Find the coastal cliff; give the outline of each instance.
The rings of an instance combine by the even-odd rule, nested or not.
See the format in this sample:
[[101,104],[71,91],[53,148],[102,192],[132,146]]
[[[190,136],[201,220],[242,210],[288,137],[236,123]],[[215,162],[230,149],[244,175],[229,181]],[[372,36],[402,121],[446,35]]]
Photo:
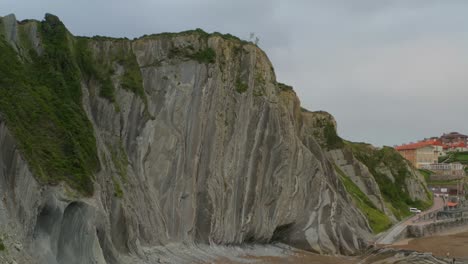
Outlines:
[[[56,16],[49,15],[42,21],[27,20],[19,22],[11,15],[0,19],[0,167],[0,187],[2,194],[0,205],[0,233],[7,250],[4,257],[22,263],[144,263],[161,248],[178,245],[196,249],[200,245],[241,245],[279,242],[313,252],[332,254],[360,254],[371,240],[373,229],[365,212],[359,206],[336,167],[347,171],[340,155],[351,155],[356,166],[367,167],[340,144],[327,147],[318,131],[336,132],[336,124],[318,125],[308,112],[301,109],[299,100],[291,87],[277,82],[272,65],[263,51],[253,44],[232,36],[198,30],[145,36],[133,40],[102,37],[74,37]],[[369,198],[377,211],[395,217],[385,204],[374,176],[365,174],[370,183],[358,185]],[[421,192],[425,182],[406,184],[419,191],[411,200],[428,200]]]

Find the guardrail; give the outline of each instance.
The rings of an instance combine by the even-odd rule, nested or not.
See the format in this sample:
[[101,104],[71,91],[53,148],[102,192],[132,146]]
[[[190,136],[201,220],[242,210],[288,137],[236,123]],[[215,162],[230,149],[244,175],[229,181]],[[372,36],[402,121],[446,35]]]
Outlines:
[[420,215],[415,219],[412,220],[412,223],[426,222],[431,221],[437,221],[438,219],[437,217],[439,212],[443,210],[441,209]]
[[462,206],[464,207],[459,207],[451,209],[444,208],[420,215],[416,218],[412,220],[412,223],[430,222],[443,221],[441,220],[453,219],[463,217],[468,215],[468,206]]

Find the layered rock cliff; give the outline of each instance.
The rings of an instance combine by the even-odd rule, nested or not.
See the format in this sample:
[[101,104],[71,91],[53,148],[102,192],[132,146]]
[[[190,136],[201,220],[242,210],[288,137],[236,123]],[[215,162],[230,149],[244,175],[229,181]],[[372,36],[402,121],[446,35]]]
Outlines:
[[[44,21],[16,21],[13,15],[0,19],[0,45],[3,56],[0,79],[0,157],[0,186],[2,193],[0,204],[0,229],[9,257],[23,263],[147,263],[149,250],[181,243],[188,247],[199,245],[235,245],[280,242],[319,253],[356,254],[365,249],[372,236],[372,230],[364,213],[353,201],[334,164],[339,162],[339,153],[331,153],[321,144],[310,114],[301,110],[299,100],[290,87],[277,82],[270,61],[258,47],[229,35],[208,34],[200,30],[145,36],[134,40],[99,37],[87,38],[72,36],[55,16],[47,15]],[[373,182],[368,193],[376,205],[383,202],[378,187]]]
[[314,112],[304,111],[310,125],[310,133],[314,134],[316,139],[325,151],[327,156],[334,164],[337,172],[356,204],[367,217],[374,232],[378,233],[385,230],[399,220],[410,215],[408,207],[428,208],[432,203],[432,198],[427,188],[423,175],[392,148],[388,147],[377,148],[368,144],[345,141],[336,134],[336,122],[331,115],[322,111]]

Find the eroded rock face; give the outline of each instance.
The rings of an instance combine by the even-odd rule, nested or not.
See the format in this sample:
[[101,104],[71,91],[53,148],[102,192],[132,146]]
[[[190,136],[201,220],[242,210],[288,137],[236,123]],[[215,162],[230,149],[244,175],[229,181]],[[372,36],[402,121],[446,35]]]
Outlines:
[[17,148],[15,141],[0,117],[0,185],[2,197],[0,205],[0,230],[3,242],[7,246],[8,254],[1,256],[0,260],[10,263],[6,259],[13,259],[20,263],[105,263],[100,243],[96,234],[102,226],[102,211],[93,206],[93,201],[79,201],[72,198],[74,192],[63,186],[41,186],[34,178]]
[[398,250],[388,248],[378,249],[374,251],[363,257],[359,264],[397,264],[443,264],[452,263],[452,259],[448,258],[439,258],[435,257],[430,253],[422,253],[404,250]]
[[[336,133],[336,122],[333,116],[326,112],[322,111],[311,112],[307,110],[302,109],[305,122],[303,128],[308,134],[313,134],[315,139],[322,147],[326,156],[334,165],[338,173],[343,177],[347,178],[368,198],[374,208],[385,214],[393,222],[397,222],[404,214],[408,214],[408,209],[400,207],[402,203],[412,207],[411,203],[429,204],[430,198],[424,179],[420,172],[412,166],[390,147],[377,148],[368,144],[362,143],[347,142],[340,138]],[[385,191],[389,192],[388,187],[396,188],[401,197],[389,197],[384,195]]]
[[334,162],[346,175],[350,177],[353,182],[365,193],[376,207],[387,215],[391,217],[394,222],[397,222],[397,219],[393,216],[392,212],[386,205],[378,184],[372,174],[366,166],[358,160],[357,160],[349,149],[336,149],[328,151],[328,154]]
[[[127,183],[123,183],[124,193],[122,206],[126,212],[126,222],[139,225],[129,227],[134,238],[146,245],[162,245],[173,242],[195,242],[223,244],[262,243],[280,240],[305,249],[330,253],[355,253],[363,247],[369,231],[366,221],[356,209],[348,206],[348,199],[329,162],[321,153],[320,146],[314,142],[313,135],[299,135],[302,124],[302,114],[299,109],[299,101],[293,92],[279,90],[270,63],[264,53],[252,45],[245,45],[216,37],[210,37],[206,40],[196,35],[148,38],[129,42],[141,68],[144,87],[148,99],[146,107],[140,97],[119,88],[116,97],[121,112],[115,112],[114,105],[99,97],[85,96],[85,106],[95,126],[97,139],[102,153],[112,153],[112,148],[121,142],[129,161]],[[170,53],[173,49],[183,49],[189,46],[199,50],[210,46],[216,53],[216,62],[207,64],[184,58],[171,58]],[[94,53],[98,56],[113,48],[111,43],[94,43]],[[98,179],[108,178],[115,166],[108,155],[104,155],[109,165]],[[236,91],[238,81],[249,86],[245,92]],[[100,89],[91,84],[83,90],[90,91]],[[104,197],[111,201],[115,197]]]
[[[207,36],[193,33],[187,34],[154,36],[133,40],[92,39],[88,43],[93,57],[108,61],[112,68],[109,75],[115,90],[115,103],[98,95],[103,84],[92,78],[82,78],[83,107],[93,125],[101,168],[96,174],[94,195],[85,199],[65,185],[43,186],[35,180],[5,124],[0,120],[0,187],[3,196],[0,202],[0,229],[10,237],[4,241],[8,248],[17,240],[26,246],[20,257],[22,263],[86,263],[125,263],[144,262],[147,249],[176,243],[226,245],[280,241],[296,247],[322,253],[356,254],[366,247],[371,231],[365,217],[353,206],[330,161],[314,137],[306,128],[310,125],[294,92],[278,87],[270,62],[264,53],[254,45],[216,35]],[[145,94],[138,94],[123,88],[122,78],[129,66],[120,60],[113,60],[111,54],[121,52],[135,56]],[[29,41],[38,53],[41,49],[33,25],[26,40],[12,33],[9,39],[21,50],[25,41]],[[198,52],[209,48],[215,52],[215,61],[199,60],[176,51]]]

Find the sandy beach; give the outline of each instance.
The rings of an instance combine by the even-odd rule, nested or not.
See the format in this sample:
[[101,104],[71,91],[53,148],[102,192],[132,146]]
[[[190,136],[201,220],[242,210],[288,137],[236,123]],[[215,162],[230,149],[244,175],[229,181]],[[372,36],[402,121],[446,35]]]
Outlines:
[[[252,262],[260,264],[338,264],[336,263],[345,264],[354,264],[359,261],[356,257],[336,256],[327,256],[310,253],[305,252],[301,252],[294,256],[281,257],[271,256],[264,256],[260,257],[256,256],[245,256],[244,258],[248,260],[252,260]],[[219,259],[213,263],[220,264],[229,264],[246,263],[244,262],[239,262],[226,259]]]
[[402,240],[388,247],[403,249],[413,250],[421,252],[432,252],[433,256],[445,257],[448,251],[451,257],[468,258],[468,252],[467,248],[468,244],[468,227],[461,227],[448,230],[442,233],[432,236],[420,238],[412,239],[408,239]]

